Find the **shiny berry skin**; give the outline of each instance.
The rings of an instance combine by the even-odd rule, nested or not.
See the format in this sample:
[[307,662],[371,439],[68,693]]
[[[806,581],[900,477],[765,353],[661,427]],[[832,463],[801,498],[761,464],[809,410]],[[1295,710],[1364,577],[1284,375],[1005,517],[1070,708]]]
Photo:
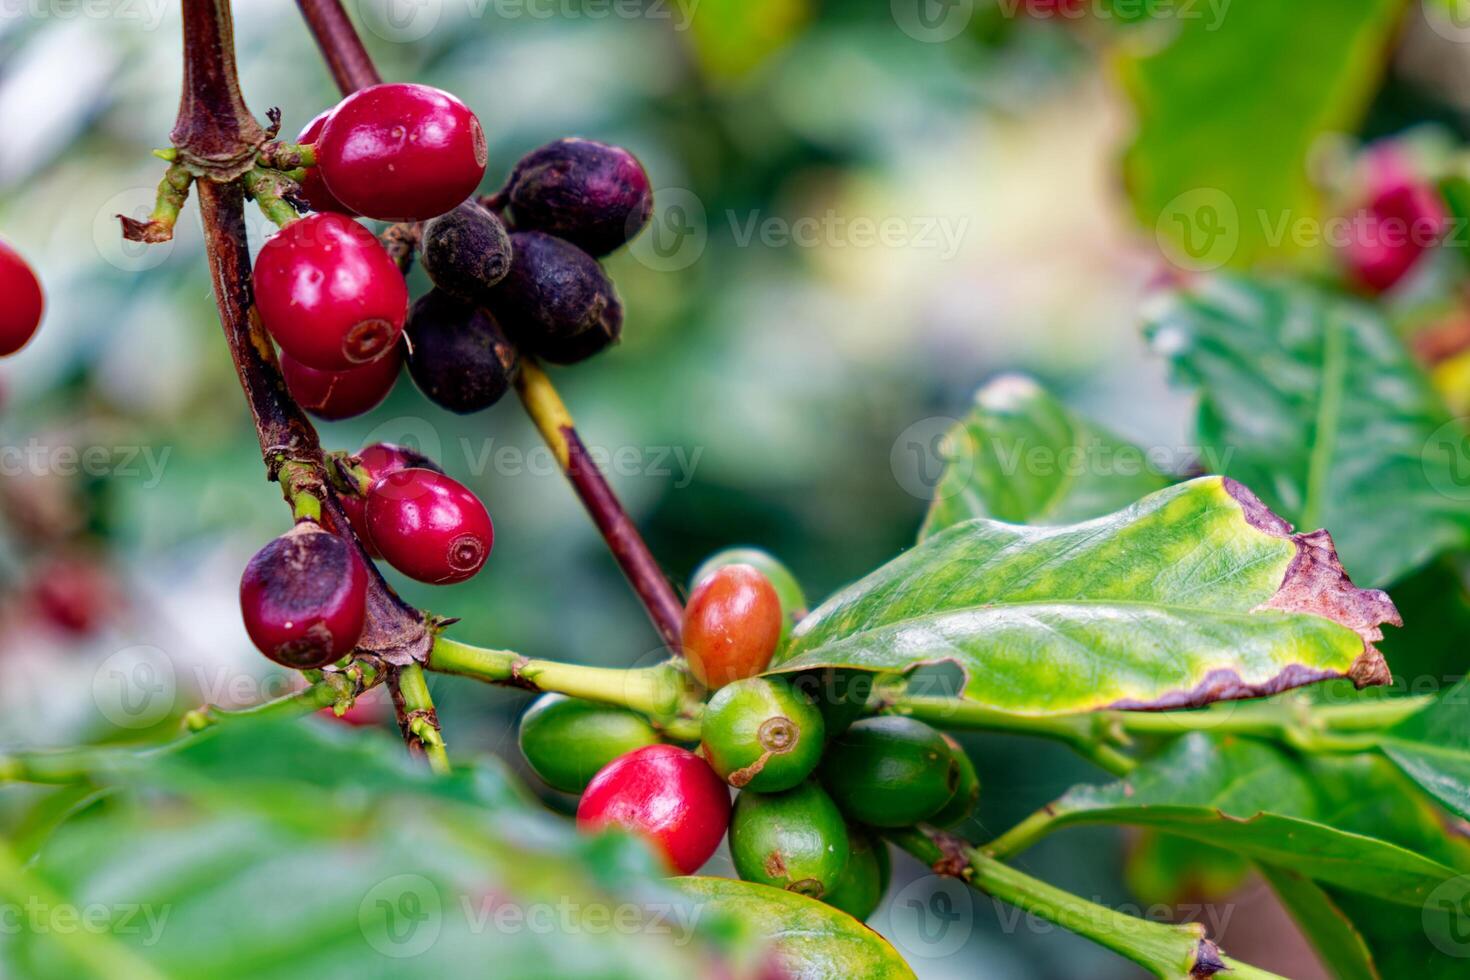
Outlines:
[[[306,199],[313,211],[322,212],[336,212],[351,216],[355,213],[339,201],[326,186],[318,167],[307,168],[305,177],[301,181],[302,196]],[[301,144],[315,143],[332,111],[328,109],[314,117],[300,133],[296,141]]]
[[713,769],[733,787],[764,793],[774,793],[794,788],[812,773],[821,759],[825,734],[823,717],[815,704],[781,677],[753,677],[732,682],[719,690],[709,701],[703,714],[701,735],[703,754]]
[[734,564],[720,568],[700,582],[688,598],[683,625],[683,648],[691,670],[698,680],[711,689],[758,674],[766,669],[779,643],[782,621],[781,601],[769,580],[751,565]]
[[740,792],[733,810],[730,829],[730,852],[738,874],[744,880],[774,886],[819,899],[835,891],[845,871],[851,848],[845,819],[828,794],[816,782],[806,781],[781,793]]
[[729,790],[707,763],[692,753],[676,746],[660,744],[637,749],[610,762],[591,779],[577,809],[577,825],[584,833],[615,826],[637,834],[653,843],[676,874],[692,874],[711,857],[727,830],[731,811]]
[[365,623],[367,576],[363,563],[349,543],[311,523],[303,523],[263,547],[247,564],[240,586],[240,600],[246,630],[253,642],[269,659],[292,669],[315,669],[331,664],[354,649]]
[[342,371],[368,363],[390,351],[400,337],[408,311],[408,289],[394,261],[366,228],[342,214],[312,213],[288,225],[267,241],[256,258],[254,273],[256,308],[262,324],[281,348],[299,362],[319,370]]
[[516,229],[542,231],[571,242],[596,258],[605,255],[634,238],[647,224],[653,209],[653,195],[646,170],[626,149],[589,140],[568,137],[532,151],[518,163],[508,184],[507,200]]
[[402,363],[401,344],[375,360],[341,372],[323,371],[305,365],[283,351],[280,364],[289,393],[305,410],[318,418],[329,421],[349,418],[366,413],[381,403],[391,391],[398,377]]
[[[357,464],[367,473],[369,489],[379,478],[405,469],[417,467],[442,472],[439,465],[423,454],[409,448],[387,443],[376,443],[365,448],[356,455]],[[340,494],[339,501],[354,531],[367,554],[374,558],[382,557],[368,536],[365,512],[367,497],[363,494]]]
[[344,99],[331,113],[316,143],[317,165],[328,188],[338,200],[359,213],[379,220],[404,221],[429,219],[452,210],[474,192],[484,173],[487,160],[486,140],[478,119],[463,102],[446,92],[421,84],[389,83],[363,88]]
[[26,260],[7,243],[0,239],[0,307],[0,356],[8,356],[17,352],[28,343],[38,329],[44,311],[44,296],[38,279]]
[[628,709],[547,692],[538,698],[522,717],[519,729],[519,746],[530,768],[549,786],[566,793],[582,793],[599,770],[618,757],[636,749],[660,743],[658,735],[646,718]]
[[432,584],[452,584],[468,580],[480,570],[493,547],[493,525],[484,505],[473,493],[452,478],[429,469],[409,468],[381,477],[368,493],[365,515],[368,535],[379,552],[395,569],[416,580]]
[[521,232],[511,235],[513,257],[509,274],[491,294],[489,305],[516,341],[535,354],[556,353],[559,348],[592,332],[614,340],[621,332],[623,311],[615,289],[597,261],[577,247],[561,239],[539,232]]
[[433,403],[458,414],[469,414],[488,408],[505,395],[519,374],[520,356],[491,312],[463,302],[435,288],[414,303],[406,330],[409,343],[408,369],[416,385]]

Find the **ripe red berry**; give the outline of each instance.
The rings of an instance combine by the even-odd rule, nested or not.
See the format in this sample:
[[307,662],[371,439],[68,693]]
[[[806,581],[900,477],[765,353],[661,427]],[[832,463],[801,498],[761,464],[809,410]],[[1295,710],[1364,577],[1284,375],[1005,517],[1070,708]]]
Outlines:
[[731,807],[728,787],[703,759],[677,746],[659,744],[636,749],[608,763],[590,780],[577,809],[577,826],[585,832],[610,827],[624,828],[651,841],[662,853],[677,874],[692,874],[712,856],[729,824]]
[[262,323],[281,348],[301,363],[319,370],[342,371],[370,362],[390,351],[401,335],[408,309],[408,289],[395,263],[370,232],[351,218],[335,213],[313,213],[290,224],[267,241],[256,258],[254,273],[256,305]]
[[361,559],[347,542],[311,523],[302,523],[263,547],[247,565],[240,586],[240,600],[245,626],[254,644],[271,660],[294,669],[314,669],[330,664],[354,649],[365,622],[367,575]]
[[319,418],[330,421],[353,417],[370,411],[385,399],[397,380],[402,362],[401,348],[396,346],[386,354],[361,366],[338,372],[322,371],[303,364],[284,352],[279,360],[289,393],[304,409]]
[[[423,454],[409,448],[387,443],[377,443],[364,448],[357,456],[357,462],[367,474],[369,487],[380,478],[408,468],[422,468],[441,472],[439,465]],[[367,554],[374,558],[382,557],[368,535],[365,510],[367,497],[363,494],[344,494],[339,497],[339,501],[354,531]]]
[[699,583],[689,597],[683,624],[683,647],[692,673],[704,686],[714,689],[734,681],[759,674],[768,666],[780,639],[782,620],[780,599],[770,581],[753,566],[734,563],[719,569]]
[[317,166],[328,187],[340,202],[360,213],[376,219],[396,221],[423,220],[448,212],[472,194],[484,174],[487,158],[486,139],[477,117],[460,100],[441,90],[419,84],[395,83],[374,85],[351,94],[332,111],[316,144]]
[[646,226],[653,209],[653,196],[647,174],[637,159],[623,148],[583,139],[572,138],[560,140],[539,148],[519,161],[508,183],[507,198],[514,223],[518,230],[539,230],[565,239],[595,257],[607,254],[633,238]]
[[16,353],[32,338],[39,326],[43,314],[44,302],[43,292],[37,277],[23,257],[4,241],[0,239],[0,298],[0,352],[0,357]]
[[121,604],[116,585],[105,568],[97,559],[83,555],[64,555],[47,560],[36,572],[31,582],[30,595],[37,611],[49,624],[67,633],[85,636],[97,629]]
[[[341,203],[326,186],[318,167],[307,168],[305,177],[301,181],[302,196],[306,199],[313,211],[322,212],[334,212],[353,215],[353,211]],[[314,117],[300,133],[296,141],[301,144],[316,143],[332,111],[328,109]]]
[[1434,188],[1418,178],[1409,162],[1396,149],[1385,147],[1372,152],[1368,161],[1371,187],[1368,202],[1352,225],[1352,236],[1343,248],[1350,277],[1361,287],[1372,293],[1384,292],[1397,284],[1440,239],[1446,224],[1445,210]]
[[470,490],[448,476],[428,469],[408,468],[380,478],[368,493],[365,513],[368,535],[378,550],[395,569],[417,580],[433,584],[453,584],[469,579],[481,569],[493,546],[493,525],[484,505]]

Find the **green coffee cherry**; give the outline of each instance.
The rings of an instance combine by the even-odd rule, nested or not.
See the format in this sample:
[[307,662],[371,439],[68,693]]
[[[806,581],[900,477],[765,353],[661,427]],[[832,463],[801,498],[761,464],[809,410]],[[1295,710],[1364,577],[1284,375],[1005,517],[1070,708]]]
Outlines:
[[736,800],[729,830],[730,849],[738,875],[744,880],[776,886],[820,899],[835,889],[849,860],[850,842],[843,817],[825,791],[814,782],[809,781],[777,795],[743,791]]
[[610,761],[630,751],[660,742],[658,735],[646,719],[629,710],[557,694],[545,694],[534,702],[521,719],[519,734],[520,748],[532,770],[551,787],[569,793],[581,793],[595,774]]
[[824,897],[824,901],[862,921],[868,919],[878,907],[888,886],[891,874],[891,864],[886,842],[859,827],[850,825],[848,831],[850,846],[848,862],[834,890]]
[[931,819],[954,795],[960,784],[960,765],[940,732],[913,719],[893,715],[861,719],[830,744],[820,770],[822,781],[843,812],[859,822],[879,827],[905,827]]
[[813,703],[782,678],[756,677],[735,681],[719,689],[706,708],[702,724],[704,755],[714,770],[732,786],[770,794],[789,789],[805,780],[820,762],[825,736],[822,716]]
[[953,797],[928,821],[939,827],[953,827],[970,817],[980,794],[980,783],[973,762],[962,746],[950,735],[942,733],[942,737],[949,746],[959,767],[959,783]]
[[786,642],[794,624],[807,614],[807,602],[801,586],[788,568],[768,552],[757,548],[742,547],[727,549],[711,556],[698,567],[690,579],[690,591],[708,576],[722,567],[734,564],[749,564],[764,574],[775,590],[781,602],[782,618],[781,644]]

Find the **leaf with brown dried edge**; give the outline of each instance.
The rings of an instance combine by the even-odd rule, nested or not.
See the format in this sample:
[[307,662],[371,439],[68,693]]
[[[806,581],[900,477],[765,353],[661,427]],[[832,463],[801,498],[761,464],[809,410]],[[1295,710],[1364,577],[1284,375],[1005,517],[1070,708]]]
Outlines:
[[1361,686],[1388,682],[1388,670],[1376,647],[1383,623],[1399,624],[1398,614],[1386,593],[1355,588],[1339,563],[1327,532],[1296,534],[1243,486],[1227,478],[1205,477],[1161,490],[1110,516],[1066,527],[1025,527],[981,519],[955,524],[831,598],[799,625],[774,673],[831,667],[887,672],[950,660],[964,670],[964,699],[999,710],[1036,715],[1096,710],[1181,708],[1222,700],[1266,695],[1317,681],[1346,677]]

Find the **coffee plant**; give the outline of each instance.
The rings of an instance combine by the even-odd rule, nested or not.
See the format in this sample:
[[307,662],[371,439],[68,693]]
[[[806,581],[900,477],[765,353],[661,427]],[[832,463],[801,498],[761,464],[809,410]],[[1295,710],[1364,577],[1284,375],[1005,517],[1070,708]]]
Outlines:
[[[298,2],[343,97],[286,141],[279,110],[253,115],[237,78],[230,0],[183,0],[185,87],[151,216],[120,221],[129,241],[166,243],[191,198],[198,208],[220,321],[257,433],[266,478],[278,485],[295,526],[262,546],[240,573],[239,612],[259,653],[302,677],[300,690],[244,709],[201,706],[156,744],[0,753],[0,782],[56,788],[0,849],[0,895],[12,901],[160,903],[176,911],[156,942],[125,929],[19,931],[0,945],[0,976],[125,978],[281,976],[912,977],[915,968],[866,923],[890,891],[895,856],[1098,944],[1160,978],[1266,977],[1203,926],[1129,915],[1035,877],[1020,858],[1049,835],[1089,824],[1138,828],[1140,850],[1219,895],[1256,869],[1336,976],[1352,978],[1463,977],[1470,906],[1470,682],[1413,694],[1392,683],[1398,591],[1470,547],[1461,425],[1378,301],[1451,246],[1440,239],[1470,204],[1467,178],[1389,142],[1360,154],[1355,188],[1371,228],[1408,227],[1413,235],[1356,238],[1316,280],[1220,273],[1172,275],[1147,310],[1146,337],[1198,397],[1197,438],[1221,467],[1028,470],[1005,462],[1028,450],[1146,454],[1020,374],[991,379],[941,444],[945,467],[913,547],[816,604],[778,556],[735,542],[703,563],[682,591],[671,584],[594,462],[543,364],[577,365],[620,341],[625,307],[601,260],[643,232],[655,208],[649,173],[629,150],[579,136],[551,141],[508,168],[489,160],[482,120],[456,95],[410,81],[383,82],[338,0]],[[356,452],[324,448],[312,423],[368,414],[386,398],[404,368],[427,399],[452,414],[479,413],[515,392],[666,645],[657,663],[611,670],[473,644],[453,619],[410,605],[387,584],[376,561],[422,584],[469,584],[494,556],[495,528],[486,502],[418,450],[380,442]],[[959,732],[1026,735],[1067,746],[1101,772],[1012,826],[969,840],[984,786]],[[499,765],[450,750],[426,679],[430,672],[527,692],[517,745],[550,810]],[[0,242],[0,355],[21,351],[42,321],[42,288],[23,256]],[[449,894],[572,908],[558,928],[481,933]],[[404,746],[302,719],[318,712],[345,719],[380,697],[390,702]],[[244,229],[250,204],[277,227],[251,262]],[[58,621],[85,623],[58,572],[48,603]],[[1168,200],[1167,180],[1136,168],[1143,208]],[[403,919],[434,923],[426,944],[396,945]],[[224,922],[184,898],[218,892],[235,912]],[[699,874],[725,843],[737,878]],[[1031,17],[1077,16],[1083,5],[1030,3]],[[595,928],[609,908],[633,913],[631,928]],[[417,262],[433,287],[414,298],[405,275]],[[1140,145],[1162,140],[1159,119],[1143,118]],[[192,864],[184,885],[166,871],[180,853]],[[1370,16],[1338,28],[1371,36]],[[482,179],[499,171],[504,185],[482,196]],[[690,924],[676,942],[662,918]],[[1141,85],[1160,59],[1133,66]]]

